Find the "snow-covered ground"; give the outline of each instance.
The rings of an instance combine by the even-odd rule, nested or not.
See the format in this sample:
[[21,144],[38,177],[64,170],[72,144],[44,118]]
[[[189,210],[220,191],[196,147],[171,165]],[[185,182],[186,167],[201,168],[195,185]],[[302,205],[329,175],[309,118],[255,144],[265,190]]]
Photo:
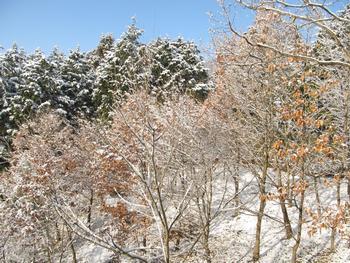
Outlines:
[[[230,213],[226,213],[217,219],[218,223],[214,227],[212,231],[212,238],[211,242],[213,249],[214,262],[247,262],[251,261],[255,235],[256,223],[256,216],[253,212],[257,211],[258,203],[257,186],[252,174],[245,173],[240,176],[244,182],[243,186],[248,184],[248,186],[241,194],[241,201],[244,205],[241,209],[239,216],[235,217]],[[265,210],[266,215],[263,220],[261,250],[261,257],[260,262],[290,262],[292,248],[295,242],[293,238],[288,241],[285,237],[284,228],[282,224],[283,220],[280,205],[275,201],[268,201]],[[319,231],[313,236],[309,236],[307,232],[312,223],[306,214],[304,218],[306,222],[303,227],[302,238],[301,244],[299,250],[299,258],[300,262],[350,262],[350,250],[349,245],[346,240],[337,239],[337,247],[335,253],[329,253],[330,241],[330,229]],[[335,187],[323,187],[321,183],[320,190],[321,204],[335,204]],[[315,194],[310,184],[310,186],[306,192],[305,207],[315,208]],[[288,212],[294,232],[296,231],[296,224],[298,213],[296,208],[287,206]],[[346,190],[346,184],[341,187],[342,200],[345,200]]]
[[[258,205],[258,190],[256,181],[252,175],[248,173],[242,173],[240,181],[241,185],[240,187],[245,189],[240,193],[241,205],[239,216],[234,216],[234,207],[229,207],[220,214],[215,220],[211,229],[211,238],[210,243],[213,260],[213,262],[250,262],[252,257],[252,251],[254,243],[256,223],[256,213]],[[268,201],[265,210],[266,215],[263,220],[261,250],[261,257],[260,262],[290,262],[292,248],[295,242],[293,238],[289,240],[285,239],[285,234],[283,224],[283,220],[280,205],[275,201]],[[330,235],[331,231],[327,229],[322,230],[311,236],[307,233],[312,222],[305,214],[305,223],[303,227],[302,239],[298,254],[300,262],[350,262],[350,254],[349,243],[345,240],[337,238],[337,247],[335,253],[330,253]],[[108,262],[113,254],[104,248],[96,247],[94,244],[86,244],[82,247],[80,247],[78,255],[79,262],[93,263],[94,262]],[[321,204],[326,205],[335,203],[335,187],[326,187],[320,183],[320,190]],[[305,206],[311,208],[315,209],[315,194],[311,185],[306,192]],[[296,208],[287,206],[288,211],[294,232],[296,230],[296,224],[298,216],[298,212]],[[198,254],[194,254],[193,256],[187,257],[185,262],[204,262],[204,259],[199,258]],[[346,198],[346,186],[344,182],[341,189],[342,197]],[[224,185],[217,185],[217,200],[221,197],[220,189]],[[233,189],[233,183],[228,185],[229,189]]]

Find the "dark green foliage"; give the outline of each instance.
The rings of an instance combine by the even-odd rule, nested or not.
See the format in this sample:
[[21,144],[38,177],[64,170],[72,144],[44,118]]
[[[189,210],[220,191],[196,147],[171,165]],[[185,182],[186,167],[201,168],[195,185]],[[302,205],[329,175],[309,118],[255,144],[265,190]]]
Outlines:
[[152,55],[150,83],[150,88],[155,94],[163,96],[169,94],[179,93],[181,94],[188,93],[201,100],[205,99],[212,88],[209,82],[208,70],[204,66],[203,60],[199,54],[199,50],[193,42],[187,42],[180,38],[174,42],[168,39],[158,39],[149,46]]
[[80,116],[91,117],[94,115],[95,109],[93,105],[92,96],[95,78],[95,74],[91,65],[87,59],[85,54],[81,53],[78,49],[74,51],[71,51],[68,57],[62,65],[61,70],[59,86],[60,92],[60,96],[57,97],[57,102],[59,106],[67,115],[67,117]]
[[[104,38],[102,39],[98,49],[96,50],[96,54],[100,59],[96,71],[95,89],[93,95],[94,104],[97,109],[97,113],[100,118],[104,120],[108,119],[112,108],[114,104],[124,98],[125,95],[143,86],[145,82],[145,66],[143,62],[144,58],[141,54],[143,45],[139,41],[142,31],[132,24],[127,31],[116,44],[111,43],[110,37]],[[101,48],[105,46],[106,48]]]

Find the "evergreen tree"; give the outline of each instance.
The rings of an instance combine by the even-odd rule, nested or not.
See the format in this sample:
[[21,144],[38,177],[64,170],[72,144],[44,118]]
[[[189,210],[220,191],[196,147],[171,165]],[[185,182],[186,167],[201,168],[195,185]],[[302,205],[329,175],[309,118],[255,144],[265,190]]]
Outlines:
[[13,45],[13,47],[0,56],[0,93],[1,97],[0,110],[0,132],[1,136],[12,135],[15,130],[17,126],[16,113],[19,109],[19,105],[14,105],[14,101],[16,101],[19,88],[22,84],[23,65],[26,59],[24,51],[18,48],[17,45]]
[[114,46],[115,45],[115,41],[114,37],[111,34],[101,35],[100,41],[96,49],[92,51],[87,53],[87,59],[94,69],[96,69],[101,62],[102,59],[105,58],[107,52],[111,50]]
[[208,69],[205,68],[203,59],[200,57],[198,49],[194,43],[185,41],[180,38],[175,41],[172,41],[168,39],[158,39],[149,45],[152,55],[150,86],[152,92],[162,96],[169,94],[179,93],[181,94],[188,93],[201,100],[205,99],[212,88],[212,86],[209,81]]
[[16,117],[13,113],[19,105],[12,106],[17,96],[17,92],[22,81],[21,77],[23,69],[23,64],[26,58],[24,51],[18,48],[17,45],[13,45],[11,49],[7,50],[4,54],[0,54],[0,169],[3,163],[6,163],[6,157],[8,153],[10,144],[11,138],[16,130],[17,130],[18,124]]
[[33,55],[29,55],[23,66],[23,82],[17,91],[16,101],[12,105],[19,105],[14,108],[19,109],[15,112],[16,116],[16,119],[22,122],[29,116],[31,116],[41,109],[49,107],[55,107],[55,99],[58,94],[58,90],[53,73],[53,69],[52,66],[41,50],[36,50]]
[[94,112],[92,98],[92,94],[95,76],[91,65],[87,59],[86,54],[82,53],[79,49],[70,52],[69,56],[63,61],[60,74],[60,85],[59,108],[65,111],[68,117],[76,116],[77,115],[92,116]]
[[187,42],[181,39],[174,41],[167,39],[159,39],[148,45],[140,43],[141,30],[137,28],[134,21],[116,43],[111,35],[103,36],[97,48],[92,52],[85,54],[77,50],[71,51],[67,58],[56,47],[47,58],[39,49],[27,56],[15,45],[9,50],[0,56],[0,118],[1,122],[0,131],[1,136],[12,136],[20,124],[41,110],[48,109],[53,109],[69,118],[79,115],[90,117],[97,116],[104,120],[109,119],[112,107],[130,93],[138,89],[148,89],[161,99],[171,94],[190,94],[199,99],[204,99],[212,87],[209,81],[208,72],[200,55],[198,49],[193,42]]
[[115,102],[120,101],[125,95],[142,86],[145,82],[145,71],[142,53],[144,49],[142,45],[138,40],[142,33],[133,23],[128,29],[126,33],[122,35],[121,40],[104,53],[101,61],[96,70],[96,86],[93,94],[93,98],[96,106],[98,115],[103,119],[109,119],[109,113]]

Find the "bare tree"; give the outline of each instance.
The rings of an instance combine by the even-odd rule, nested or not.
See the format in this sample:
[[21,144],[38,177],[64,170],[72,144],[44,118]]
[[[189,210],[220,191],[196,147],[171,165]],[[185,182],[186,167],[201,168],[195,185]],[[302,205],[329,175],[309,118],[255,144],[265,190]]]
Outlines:
[[[275,164],[273,153],[274,143],[281,137],[278,112],[287,95],[286,91],[283,87],[289,78],[295,74],[300,67],[297,62],[292,65],[279,53],[249,44],[245,39],[240,39],[235,35],[231,35],[228,41],[218,42],[219,79],[225,79],[222,85],[232,99],[231,103],[234,110],[235,124],[243,134],[242,138],[244,150],[243,154],[247,161],[248,167],[256,177],[259,187],[260,204],[257,216],[257,222],[255,242],[253,254],[253,260],[257,261],[260,256],[260,249],[262,221],[267,199],[266,184],[268,180],[278,188],[281,188],[281,171],[276,179],[269,173],[268,169]],[[287,50],[302,48],[302,43],[295,28],[285,24],[281,17],[270,12],[260,12],[254,25],[245,36],[256,41],[263,41],[272,45],[276,45]],[[280,200],[287,237],[291,237],[291,228],[284,200]],[[277,169],[281,170],[280,164],[276,162]]]

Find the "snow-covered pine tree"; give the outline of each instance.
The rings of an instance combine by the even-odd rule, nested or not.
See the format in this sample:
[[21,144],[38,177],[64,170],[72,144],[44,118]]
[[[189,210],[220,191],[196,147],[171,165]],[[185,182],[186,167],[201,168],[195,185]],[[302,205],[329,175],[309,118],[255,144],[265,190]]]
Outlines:
[[[60,78],[61,74],[62,66],[65,60],[65,56],[63,52],[62,52],[56,47],[54,47],[52,51],[47,58],[48,61],[51,67],[51,73],[52,77],[58,81]],[[56,84],[58,84],[57,82]]]
[[[47,58],[47,61],[49,65],[49,74],[53,84],[56,88],[57,94],[61,94],[62,78],[62,68],[65,62],[66,58],[63,52],[62,52],[56,47],[55,47]],[[55,102],[51,104],[57,106],[55,107],[59,107],[58,98],[54,97]]]
[[[135,22],[128,27],[127,32],[123,34],[120,40],[115,45],[110,48],[110,38],[106,39],[107,45],[107,50],[98,49],[96,53],[100,55],[101,60],[96,69],[96,76],[95,89],[93,95],[94,102],[97,107],[97,114],[103,119],[108,119],[111,109],[116,102],[121,100],[127,93],[131,93],[132,91],[141,87],[146,83],[145,76],[144,57],[141,55],[144,50],[143,45],[138,41],[143,31],[136,27]],[[103,43],[100,43],[99,47],[101,47]]]
[[[34,54],[27,56],[15,46],[2,56],[1,75],[1,109],[0,118],[4,119],[5,127],[1,127],[3,133],[7,130],[11,133],[18,125],[41,109],[51,108],[55,109],[68,118],[82,112],[86,116],[98,116],[103,119],[108,119],[111,109],[116,102],[124,98],[126,94],[138,89],[148,89],[158,96],[162,97],[166,94],[190,94],[199,99],[204,99],[212,87],[209,81],[208,72],[195,44],[184,40],[180,38],[175,41],[167,39],[159,39],[148,45],[142,44],[139,40],[143,30],[137,28],[134,21],[128,29],[116,43],[111,35],[103,36],[98,46],[94,51],[84,55],[78,50],[71,52],[67,59],[56,47],[47,59],[40,50],[36,50]],[[21,67],[12,64],[17,61],[21,61]]]
[[87,59],[86,54],[83,53],[78,49],[71,51],[68,57],[63,61],[60,71],[60,94],[58,98],[58,105],[59,109],[64,111],[69,118],[76,115],[91,116],[93,115],[94,111],[92,100],[92,93],[95,79],[95,75],[92,69],[92,66]]
[[58,94],[58,88],[53,75],[53,67],[45,56],[42,51],[38,49],[34,53],[28,57],[23,66],[23,72],[22,76],[23,82],[20,86],[15,100],[13,104],[18,106],[19,110],[16,111],[16,117],[21,123],[30,116],[36,113],[38,110],[46,108],[50,106],[55,108],[55,99]]
[[115,41],[114,37],[110,34],[102,34],[98,45],[95,49],[91,51],[86,53],[86,57],[90,64],[95,70],[101,62],[103,58],[105,58],[107,52],[111,50],[114,46],[115,45]]
[[17,129],[18,125],[17,126],[18,122],[13,112],[16,108],[12,104],[17,95],[17,91],[22,82],[21,77],[23,68],[23,64],[26,58],[25,52],[15,44],[4,53],[0,55],[0,169],[6,161],[10,145],[10,141],[12,136]]
[[13,105],[13,101],[16,99],[17,93],[22,82],[21,78],[23,70],[23,64],[26,59],[26,56],[23,50],[19,49],[17,45],[13,45],[10,49],[0,56],[0,84],[2,92],[1,96],[0,111],[0,121],[1,119],[0,132],[1,136],[12,135],[17,126],[17,121],[15,112],[19,110],[19,105]]
[[181,38],[179,38],[175,41],[160,38],[150,44],[149,48],[152,55],[150,85],[152,92],[162,97],[167,96],[171,94],[178,93],[182,94],[187,93],[192,95],[196,98],[201,100],[205,99],[212,88],[212,85],[209,80],[208,70],[204,64],[203,58],[199,55],[199,51],[197,47],[193,42],[185,41]]

